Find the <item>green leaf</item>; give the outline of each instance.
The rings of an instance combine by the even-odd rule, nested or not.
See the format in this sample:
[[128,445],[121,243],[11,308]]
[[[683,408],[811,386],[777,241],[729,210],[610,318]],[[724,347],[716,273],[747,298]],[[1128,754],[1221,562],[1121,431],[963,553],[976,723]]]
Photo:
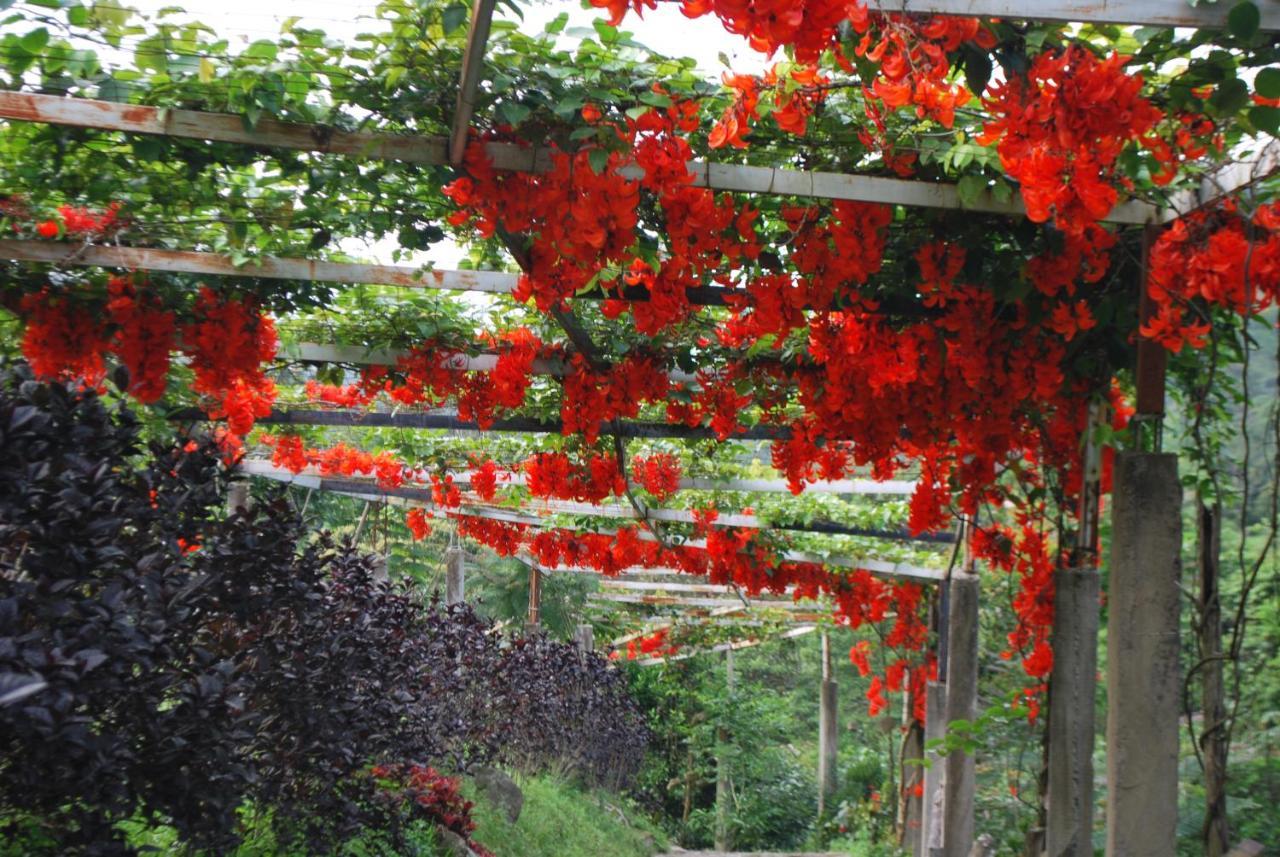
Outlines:
[[101,100],[119,103],[128,102],[130,93],[134,89],[133,85],[127,82],[113,77],[100,84],[98,88],[97,98]]
[[1227,23],[1229,32],[1239,40],[1250,40],[1258,31],[1261,20],[1260,12],[1257,6],[1250,0],[1243,0],[1233,7],[1229,13]]
[[670,107],[672,104],[670,97],[651,91],[647,91],[639,95],[638,100],[643,103],[654,107],[665,108]]
[[1268,67],[1259,71],[1255,79],[1255,92],[1262,97],[1271,99],[1280,98],[1280,68]]
[[957,185],[957,191],[962,206],[969,207],[976,203],[987,189],[987,181],[985,177],[978,175],[968,175],[961,177]]
[[67,9],[67,14],[68,22],[74,26],[86,26],[89,21],[89,12],[87,8],[81,5],[76,5]]
[[48,43],[50,38],[48,30],[44,28],[41,28],[31,31],[22,36],[18,42],[21,48],[31,54],[36,55],[40,54]]
[[465,23],[467,19],[467,10],[466,6],[460,3],[454,3],[444,9],[441,19],[443,31],[447,35],[451,34]]
[[976,95],[981,96],[986,88],[993,70],[991,59],[987,52],[979,49],[966,50],[964,63],[967,87]]
[[1224,116],[1233,114],[1242,109],[1248,104],[1249,98],[1248,88],[1242,80],[1235,79],[1225,81],[1219,85],[1209,100],[1210,106],[1214,108],[1219,116]]
[[1269,106],[1255,106],[1248,111],[1249,121],[1259,130],[1274,136],[1280,136],[1280,108]]
[[596,148],[591,150],[588,154],[589,163],[593,172],[599,175],[603,173],[607,166],[610,154],[608,150],[601,148]]
[[531,109],[522,104],[515,102],[503,102],[499,108],[499,112],[507,123],[513,126],[517,126],[527,118],[531,113]]
[[545,32],[550,35],[559,35],[566,27],[568,20],[568,14],[563,12],[545,26]]
[[619,37],[617,29],[601,19],[595,19],[592,23],[595,30],[599,36],[602,44],[607,45],[611,45],[618,41]]

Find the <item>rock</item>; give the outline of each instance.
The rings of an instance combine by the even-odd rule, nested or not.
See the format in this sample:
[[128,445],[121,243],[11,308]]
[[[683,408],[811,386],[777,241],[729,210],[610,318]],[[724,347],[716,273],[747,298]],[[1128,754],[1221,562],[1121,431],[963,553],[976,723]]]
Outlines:
[[473,778],[479,788],[489,800],[502,810],[511,824],[516,823],[522,809],[524,798],[523,793],[513,780],[500,770],[490,767],[481,767],[474,772]]
[[458,857],[478,857],[462,836],[450,830],[443,828],[438,828],[439,837],[446,853]]

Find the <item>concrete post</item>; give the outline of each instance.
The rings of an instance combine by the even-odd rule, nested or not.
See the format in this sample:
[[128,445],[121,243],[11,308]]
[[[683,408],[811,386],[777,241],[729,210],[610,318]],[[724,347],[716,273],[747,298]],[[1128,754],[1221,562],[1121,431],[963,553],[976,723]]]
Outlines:
[[1093,762],[1099,608],[1099,574],[1092,568],[1060,569],[1055,574],[1054,621],[1052,643],[1054,658],[1050,684],[1048,723],[1048,768],[1046,850],[1048,857],[1093,857]]
[[[925,770],[922,815],[922,836],[915,857],[933,857],[941,854],[945,771],[945,762],[934,754],[930,754],[932,764]],[[946,725],[946,686],[937,682],[929,682],[926,691],[925,745],[944,738]]]
[[589,624],[578,624],[575,630],[574,638],[576,646],[580,652],[586,654],[594,651],[594,628]]
[[446,605],[462,604],[465,599],[465,552],[460,544],[448,548],[446,552],[446,592],[445,601]]
[[[948,723],[958,720],[973,721],[977,713],[978,615],[979,583],[976,575],[962,572],[954,576],[949,585],[948,659],[947,672],[946,719]],[[943,816],[943,857],[968,857],[973,845],[975,832],[974,821],[975,764],[973,756],[962,751],[955,751],[946,756]]]
[[1107,737],[1108,808],[1106,846],[1107,857],[1165,857],[1176,850],[1180,675],[1178,631],[1182,493],[1175,454],[1123,453],[1116,458],[1113,494],[1111,561],[1108,598]]
[[370,565],[372,576],[375,581],[387,581],[389,578],[388,565],[388,557],[384,554],[374,554]]
[[829,635],[825,631],[821,635],[821,671],[819,721],[818,798],[818,814],[821,819],[830,809],[830,801],[837,788],[838,752],[837,684],[832,677],[832,661]]
[[249,483],[245,481],[235,481],[228,485],[226,501],[226,507],[228,515],[235,515],[241,507],[246,510],[251,509],[252,501],[249,488]]
[[913,855],[918,854],[922,835],[922,815],[924,769],[918,764],[912,764],[910,760],[918,760],[924,758],[924,742],[923,725],[914,718],[911,693],[903,693],[903,721],[904,735],[901,750],[901,789],[899,805],[900,844],[907,853]]

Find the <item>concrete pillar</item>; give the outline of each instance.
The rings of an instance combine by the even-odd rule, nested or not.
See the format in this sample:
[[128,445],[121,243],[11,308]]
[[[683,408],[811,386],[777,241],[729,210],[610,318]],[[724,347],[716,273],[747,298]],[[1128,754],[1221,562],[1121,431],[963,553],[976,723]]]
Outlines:
[[1108,598],[1107,711],[1107,763],[1108,807],[1106,849],[1107,857],[1163,857],[1175,853],[1178,772],[1180,689],[1178,624],[1182,493],[1175,454],[1129,453],[1117,455],[1113,493],[1111,556]]
[[1048,767],[1046,853],[1050,857],[1093,857],[1093,762],[1099,608],[1099,574],[1091,567],[1059,570],[1055,574],[1055,616],[1052,640],[1054,659],[1051,677],[1048,713]]
[[924,768],[912,761],[924,758],[924,742],[923,725],[914,718],[911,693],[903,693],[903,720],[904,736],[901,749],[901,791],[899,803],[899,822],[901,834],[900,843],[906,853],[913,855],[918,854],[922,835],[922,816]]
[[821,819],[831,808],[829,803],[837,790],[838,758],[837,684],[833,678],[831,652],[829,635],[825,631],[821,635],[821,670],[819,720],[818,797],[818,814]]
[[248,511],[252,506],[249,483],[242,480],[230,483],[227,490],[226,505],[228,515],[234,515],[242,508]]
[[[944,761],[931,753],[931,765],[925,769],[922,814],[922,836],[915,857],[933,857],[941,854],[945,769]],[[929,682],[926,691],[926,716],[924,737],[926,746],[931,742],[945,738],[946,716],[946,685],[936,682]]]
[[[954,576],[949,585],[948,645],[946,716],[947,723],[958,720],[973,721],[977,714],[978,618],[979,583],[975,574],[961,572]],[[968,857],[974,843],[975,829],[974,824],[975,763],[972,755],[957,750],[946,757],[943,816],[943,857]]]
[[446,590],[445,601],[446,605],[462,604],[465,599],[465,552],[459,544],[448,548],[446,552]]
[[[716,811],[714,841],[715,849],[721,851],[728,851],[730,846],[729,815],[729,806],[732,799],[731,771],[728,756],[728,743],[731,737],[725,728],[721,727],[717,730],[717,754]],[[736,683],[733,649],[728,649],[726,653],[726,678],[728,695],[732,703]]]
[[594,651],[594,628],[589,624],[578,624],[575,630],[574,637],[575,644],[580,652],[586,654]]

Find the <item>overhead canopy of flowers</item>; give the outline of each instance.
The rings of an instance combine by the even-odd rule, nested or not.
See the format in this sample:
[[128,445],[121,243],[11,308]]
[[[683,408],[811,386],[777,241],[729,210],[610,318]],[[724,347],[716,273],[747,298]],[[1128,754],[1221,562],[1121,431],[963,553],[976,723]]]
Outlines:
[[[954,529],[959,518],[976,519],[970,555],[1016,577],[1009,647],[1036,685],[1051,670],[1052,577],[1074,539],[1091,402],[1105,403],[1112,431],[1126,428],[1133,349],[1151,341],[1174,353],[1204,345],[1213,325],[1261,312],[1280,297],[1280,209],[1265,192],[1200,208],[1201,177],[1266,146],[1280,119],[1276,39],[1236,14],[1224,32],[1055,24],[876,12],[856,2],[682,1],[686,17],[712,16],[774,60],[761,75],[726,70],[719,81],[642,47],[619,28],[653,0],[591,0],[608,16],[572,48],[563,47],[564,15],[535,37],[499,21],[486,49],[486,79],[461,165],[323,155],[325,127],[421,137],[448,134],[466,29],[451,6],[380,6],[383,28],[352,49],[298,23],[238,53],[171,15],[152,23],[166,39],[134,43],[132,57],[83,49],[96,38],[128,47],[128,16],[33,10],[3,65],[4,86],[119,102],[242,114],[248,127],[275,118],[314,124],[318,151],[216,143],[12,121],[0,146],[0,211],[6,236],[69,247],[66,265],[8,267],[2,302],[22,326],[21,349],[39,376],[102,386],[113,364],[127,368],[127,393],[156,408],[196,403],[221,424],[228,461],[256,450],[281,468],[429,489],[432,497],[405,520],[418,539],[441,517],[504,556],[524,552],[548,568],[667,566],[745,590],[829,596],[839,623],[890,623],[883,640],[895,653],[874,685],[872,708],[883,707],[882,690],[919,692],[930,670],[925,585],[824,562],[816,540],[718,522],[721,515],[754,514],[751,496],[682,492],[682,477],[741,475],[738,436],[763,426],[776,436],[757,470],[784,479],[800,505],[814,483],[856,477],[917,483],[895,526],[912,536]],[[255,256],[334,258],[349,239],[394,241],[406,259],[447,239],[467,247],[467,266],[519,272],[511,299],[468,302],[389,289],[349,290],[255,276]],[[286,404],[340,411],[448,409],[484,430],[513,415],[557,420],[561,436],[478,442],[368,443],[264,426]],[[953,189],[959,208],[918,208],[882,201],[712,191],[687,164],[697,159],[908,180]],[[238,276],[214,278],[154,270],[84,271],[72,251],[85,243],[221,252],[243,266]],[[480,505],[627,502],[692,510],[685,526],[579,520],[542,526],[473,514]],[[394,356],[298,369],[280,340],[394,349]],[[715,440],[625,448],[617,426],[635,419],[706,430]],[[1139,205],[1152,214],[1196,208],[1155,236],[1145,265],[1142,227],[1117,214]],[[493,143],[539,150],[539,170],[514,171],[493,162]],[[899,541],[891,558],[947,564],[948,555]],[[827,541],[828,555],[865,551],[867,542]]]

